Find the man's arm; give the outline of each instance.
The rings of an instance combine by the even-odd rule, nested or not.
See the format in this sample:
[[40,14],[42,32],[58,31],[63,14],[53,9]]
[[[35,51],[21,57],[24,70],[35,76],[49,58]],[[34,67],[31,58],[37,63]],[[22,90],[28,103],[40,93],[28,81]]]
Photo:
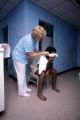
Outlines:
[[53,65],[53,61],[55,57],[52,57],[51,59],[50,57],[47,63],[47,69],[45,70],[51,69]]
[[48,63],[46,64],[52,63],[55,57],[56,56],[49,58]]

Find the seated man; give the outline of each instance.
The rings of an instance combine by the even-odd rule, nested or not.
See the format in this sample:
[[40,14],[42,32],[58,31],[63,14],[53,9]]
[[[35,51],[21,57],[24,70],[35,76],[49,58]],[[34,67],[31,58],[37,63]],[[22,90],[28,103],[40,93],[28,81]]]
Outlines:
[[56,88],[56,82],[57,74],[55,69],[53,69],[53,62],[54,58],[58,56],[58,54],[56,54],[56,49],[52,47],[48,47],[45,51],[46,51],[50,53],[49,56],[41,56],[38,62],[39,66],[39,67],[40,68],[36,67],[37,68],[35,72],[35,74],[38,73],[39,75],[38,90],[37,94],[38,98],[44,101],[48,99],[44,96],[43,96],[42,92],[42,88],[43,82],[46,77],[47,81],[50,74],[52,75],[52,89],[59,93],[61,92]]

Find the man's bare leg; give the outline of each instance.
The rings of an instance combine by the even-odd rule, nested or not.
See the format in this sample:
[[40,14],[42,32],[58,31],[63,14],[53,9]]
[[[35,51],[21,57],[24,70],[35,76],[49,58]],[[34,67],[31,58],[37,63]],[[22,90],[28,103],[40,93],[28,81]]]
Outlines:
[[56,70],[52,69],[51,71],[52,75],[52,89],[59,93],[60,93],[60,89],[59,91],[56,87],[56,83],[57,75]]
[[42,87],[45,76],[45,72],[42,72],[39,79],[38,84],[38,90],[37,94],[38,98],[44,101],[48,100],[47,99],[44,95],[43,97],[42,91]]

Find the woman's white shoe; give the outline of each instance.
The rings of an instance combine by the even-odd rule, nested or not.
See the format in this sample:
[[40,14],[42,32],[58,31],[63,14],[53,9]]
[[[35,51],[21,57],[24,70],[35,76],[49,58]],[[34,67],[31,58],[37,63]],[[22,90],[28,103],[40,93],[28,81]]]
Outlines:
[[32,90],[29,88],[27,88],[27,92],[31,92]]
[[23,93],[25,94],[22,94],[19,96],[28,97],[31,95],[28,93]]

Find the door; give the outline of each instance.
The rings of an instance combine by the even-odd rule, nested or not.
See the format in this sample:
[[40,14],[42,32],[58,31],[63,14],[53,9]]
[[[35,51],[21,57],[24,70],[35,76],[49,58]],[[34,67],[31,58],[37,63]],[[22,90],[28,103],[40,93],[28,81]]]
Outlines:
[[[3,30],[3,43],[8,43],[8,26],[6,26]],[[4,60],[4,65],[5,69],[9,70],[8,69],[8,59],[6,57]]]
[[40,20],[39,23],[40,26],[44,27],[47,33],[46,37],[41,41],[39,43],[39,49],[40,51],[44,51],[48,46],[53,46],[53,26],[51,24],[44,22]]

